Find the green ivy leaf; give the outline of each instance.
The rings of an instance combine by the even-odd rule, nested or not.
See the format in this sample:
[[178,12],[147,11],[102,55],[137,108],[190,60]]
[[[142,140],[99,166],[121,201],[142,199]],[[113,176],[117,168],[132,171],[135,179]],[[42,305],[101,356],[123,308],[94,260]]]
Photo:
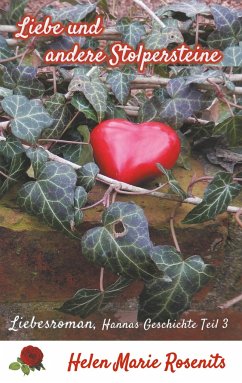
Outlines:
[[141,105],[139,109],[138,116],[138,120],[140,123],[145,122],[153,121],[157,120],[157,117],[159,120],[158,113],[158,109],[157,109],[153,98],[151,99],[149,99],[142,104]]
[[2,154],[8,159],[12,159],[15,155],[20,154],[25,152],[25,150],[21,143],[21,142],[19,139],[12,135],[8,135],[10,136],[7,136],[6,141],[0,141],[0,154]]
[[182,126],[185,120],[196,112],[200,111],[201,109],[205,109],[208,105],[208,101],[203,93],[197,90],[190,84],[186,86],[186,80],[183,78],[176,78],[171,80],[170,80],[167,86],[167,91],[170,97],[166,102],[161,105],[162,107],[160,114],[160,120],[165,121],[174,128],[178,128]]
[[166,5],[159,8],[156,12],[157,16],[162,16],[170,12],[180,13],[184,13],[187,17],[192,18],[193,18],[198,14],[211,14],[210,9],[205,3],[195,0],[191,0],[187,1],[181,1],[177,3],[171,4]]
[[170,170],[165,169],[162,165],[158,163],[157,166],[160,171],[166,176],[167,180],[172,191],[176,194],[183,200],[187,198],[188,197],[187,193],[183,190],[174,176],[172,171]]
[[215,48],[223,50],[229,46],[238,45],[241,39],[242,35],[242,31],[241,24],[237,15],[235,11],[223,6],[219,5],[211,5],[211,11],[214,17],[215,22],[217,30],[211,33],[208,38],[208,43],[211,48]]
[[0,175],[0,196],[4,195],[10,188],[13,185],[19,180],[19,178],[23,176],[26,172],[29,167],[30,163],[28,159],[25,154],[26,153],[21,153],[14,155],[11,159],[7,161],[3,169],[3,171],[7,176],[7,178],[3,177],[3,181],[1,182],[2,177]]
[[130,21],[130,19],[126,17],[123,17],[117,22],[116,27],[117,31],[122,35],[124,41],[132,47],[136,48],[141,39],[146,33],[146,32],[145,28],[143,24],[137,21]]
[[51,125],[53,121],[40,102],[36,100],[28,100],[25,96],[21,96],[13,95],[5,98],[1,103],[1,105],[5,112],[13,118],[10,123],[12,131],[15,136],[28,142],[32,144],[35,144],[43,130]]
[[134,69],[132,68],[126,68],[123,70],[114,70],[110,72],[109,73],[107,77],[107,83],[110,85],[113,92],[118,101],[123,105],[126,104],[128,97],[130,93],[131,83],[135,78],[136,77],[136,73]]
[[[150,252],[152,245],[149,236],[148,223],[142,209],[133,203],[128,203],[118,202],[112,204],[103,214],[102,219],[103,227],[98,227],[90,230],[82,237],[82,250],[85,257],[92,262],[101,266],[109,268],[113,272],[129,278],[139,278],[146,280],[153,278],[159,275],[159,271],[150,257]],[[118,225],[121,225],[121,233]]]
[[90,103],[93,107],[97,113],[98,121],[102,120],[105,114],[107,107],[107,89],[105,85],[101,82],[99,78],[93,76],[91,79],[86,76],[75,76],[68,86],[68,91],[73,92],[79,91],[83,93],[86,98]]
[[19,191],[18,196],[18,205],[29,213],[37,215],[45,221],[49,225],[61,230],[75,238],[77,237],[71,232],[70,227],[71,223],[74,222],[74,203],[75,189],[77,178],[75,171],[68,165],[63,164],[54,161],[46,162],[42,168],[37,180],[26,183]]
[[79,4],[74,6],[70,6],[61,8],[57,7],[58,8],[51,7],[49,6],[42,9],[42,13],[43,13],[48,16],[51,16],[53,22],[60,21],[67,21],[75,23],[79,22],[84,19],[87,15],[94,11],[96,8],[97,3],[91,3],[87,3]]
[[5,98],[3,97],[7,97],[13,95],[13,91],[10,89],[3,87],[0,86],[0,97]]
[[83,186],[86,191],[88,192],[94,187],[96,178],[99,172],[99,168],[98,167],[95,163],[91,162],[84,165],[79,169],[75,172],[77,172],[77,185]]
[[50,116],[53,120],[53,124],[42,132],[42,137],[45,138],[57,139],[61,137],[63,132],[71,118],[71,114],[69,105],[67,103],[64,94],[56,93],[50,97],[44,104],[45,107]]
[[26,154],[27,156],[31,161],[32,166],[34,171],[34,174],[35,178],[38,178],[44,165],[48,161],[49,157],[46,151],[42,148],[30,148],[26,150]]
[[75,210],[74,219],[75,224],[78,225],[83,221],[83,217],[84,215],[81,209],[86,203],[87,201],[87,194],[85,190],[82,186],[77,186],[75,190],[74,199],[74,206]]
[[238,46],[234,46],[228,47],[224,50],[223,54],[224,54],[223,62],[222,60],[221,65],[226,66],[234,66],[241,67],[242,65],[242,45]]
[[204,264],[201,257],[196,255],[184,260],[180,254],[172,246],[156,246],[151,254],[152,258],[159,268],[169,279],[156,279],[146,283],[139,299],[138,321],[145,321],[148,317],[154,322],[163,322],[169,319],[174,320],[183,312],[189,308],[192,297],[201,287],[207,283],[214,273],[212,266]]
[[127,119],[127,115],[124,109],[117,107],[117,104],[116,106],[115,102],[112,97],[109,96],[107,102],[107,108],[105,116],[105,119],[114,119],[116,118]]
[[24,364],[21,366],[21,369],[24,374],[25,375],[29,375],[30,373],[30,369],[28,365]]
[[157,28],[157,26],[152,29],[152,30],[150,34],[146,37],[144,41],[146,49],[154,50],[159,49],[166,48],[169,44],[173,43],[180,44],[184,42],[183,36],[178,28],[170,27],[168,27],[161,29],[161,27]]
[[87,119],[90,119],[96,122],[98,121],[96,113],[93,107],[83,94],[75,93],[72,98],[71,100],[71,104],[79,111],[84,114]]
[[14,362],[10,364],[9,367],[10,370],[19,370],[21,366],[18,362]]
[[14,24],[24,15],[24,11],[26,6],[28,2],[28,0],[11,0],[10,3],[10,8],[8,12],[8,18],[9,22]]
[[240,115],[234,115],[236,116],[231,116],[218,124],[214,127],[213,134],[213,135],[217,136],[215,135],[222,136],[220,135],[226,136],[230,146],[236,146],[242,143],[242,116]]
[[[5,39],[0,35],[0,61],[6,59],[7,59],[14,56],[14,52],[10,49]],[[15,61],[13,61],[9,63],[8,62],[8,66],[15,66],[13,65],[17,62]],[[4,66],[1,66],[1,70],[3,67]]]
[[85,318],[92,313],[103,308],[110,300],[114,298],[130,285],[132,281],[131,279],[120,277],[115,283],[108,287],[102,292],[96,289],[80,289],[73,297],[73,298],[65,302],[59,311],[69,314],[76,315],[80,316],[81,318]]
[[210,183],[207,188],[205,192],[203,201],[197,206],[193,209],[188,214],[183,221],[183,223],[188,224],[192,224],[205,222],[214,218],[219,214],[226,211],[227,208],[233,199],[238,195],[241,190],[241,185],[233,182],[233,177],[231,174],[224,172],[219,172]]
[[37,74],[37,69],[33,67],[29,66],[19,66],[15,67],[5,67],[3,75],[3,85],[10,89],[12,89],[14,94],[18,95],[22,95],[30,98],[34,98],[41,97],[44,93],[45,89],[43,83],[36,78]]

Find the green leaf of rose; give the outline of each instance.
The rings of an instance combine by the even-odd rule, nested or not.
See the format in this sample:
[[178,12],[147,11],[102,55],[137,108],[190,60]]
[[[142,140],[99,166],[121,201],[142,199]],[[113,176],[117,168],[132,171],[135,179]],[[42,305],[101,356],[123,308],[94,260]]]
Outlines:
[[133,203],[115,202],[103,213],[102,219],[103,227],[98,227],[90,230],[82,237],[82,251],[84,256],[90,261],[103,267],[107,267],[113,272],[129,278],[139,278],[145,280],[153,278],[160,274],[158,269],[150,257],[150,253],[152,246],[149,236],[148,223],[142,209]]
[[18,362],[14,362],[9,365],[9,369],[14,370],[19,370],[21,366]]
[[32,144],[36,143],[36,142],[44,129],[51,126],[53,122],[52,119],[44,108],[41,102],[34,100],[28,100],[25,96],[21,96],[14,95],[5,98],[1,103],[2,107],[7,114],[14,118],[10,122],[12,132],[15,136],[28,142]]
[[29,375],[30,373],[30,367],[25,364],[24,363],[21,367],[21,369],[24,374],[25,375]]

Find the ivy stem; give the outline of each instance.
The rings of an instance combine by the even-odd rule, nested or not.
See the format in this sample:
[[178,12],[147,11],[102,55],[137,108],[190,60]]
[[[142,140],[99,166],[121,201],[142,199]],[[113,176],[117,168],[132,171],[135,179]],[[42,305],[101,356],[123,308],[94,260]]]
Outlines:
[[1,175],[7,179],[14,181],[16,180],[6,174],[0,170],[0,175]]
[[235,217],[236,221],[241,228],[242,228],[242,222],[240,218],[240,217],[242,214],[242,209],[240,209],[235,215]]
[[181,202],[180,202],[176,204],[171,213],[170,220],[170,227],[173,240],[175,246],[177,251],[180,253],[181,253],[180,247],[178,242],[174,226],[174,220],[178,209],[181,205]]
[[[66,126],[62,133],[62,137],[64,134],[69,128],[73,122],[80,113],[80,111],[77,111],[73,117]],[[52,148],[54,147],[57,142],[54,142],[52,146]]]
[[162,28],[165,28],[166,26],[152,10],[145,4],[144,3],[143,1],[139,0],[133,0],[134,4],[135,3],[151,16],[151,18],[157,22]]
[[103,292],[104,292],[104,269],[105,268],[101,267],[100,272],[100,291]]
[[10,122],[11,121],[3,121],[5,122],[0,122],[0,130],[6,130],[7,129]]
[[38,142],[43,142],[41,141],[48,142],[62,143],[65,144],[71,144],[86,145],[91,145],[87,142],[83,142],[73,141],[64,140],[52,139],[39,139]]
[[242,294],[240,294],[240,295],[230,300],[229,300],[223,304],[219,305],[218,307],[221,309],[226,309],[241,301],[242,299]]
[[198,13],[196,16],[196,28],[195,41],[195,45],[198,45],[199,41],[199,21],[200,19]]

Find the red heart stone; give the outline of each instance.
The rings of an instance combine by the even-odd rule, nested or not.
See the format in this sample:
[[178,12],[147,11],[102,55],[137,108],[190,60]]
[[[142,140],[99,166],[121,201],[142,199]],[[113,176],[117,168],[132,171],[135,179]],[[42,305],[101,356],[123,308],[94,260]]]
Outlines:
[[159,122],[148,122],[137,124],[121,119],[111,119],[102,122],[95,127],[91,133],[91,144],[93,148],[95,160],[99,167],[101,173],[107,176],[120,181],[132,184],[137,184],[160,175],[160,172],[155,164],[160,163],[164,168],[169,169],[173,167],[177,160],[180,152],[180,141],[178,135],[171,127]]

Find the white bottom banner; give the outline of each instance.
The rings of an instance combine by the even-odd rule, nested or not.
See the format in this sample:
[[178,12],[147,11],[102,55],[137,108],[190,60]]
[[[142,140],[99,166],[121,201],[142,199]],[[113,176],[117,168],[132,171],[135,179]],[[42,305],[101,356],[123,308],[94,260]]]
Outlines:
[[218,341],[205,342],[191,341],[174,341],[170,342],[164,341],[112,341],[55,341],[6,341],[0,343],[0,381],[6,383],[25,382],[29,383],[36,382],[46,383],[61,382],[82,382],[98,380],[99,382],[112,383],[121,382],[130,383],[135,381],[158,383],[172,383],[181,382],[192,383],[217,381],[224,383],[230,381],[233,376],[242,376],[242,365],[241,361],[242,347],[242,342]]

